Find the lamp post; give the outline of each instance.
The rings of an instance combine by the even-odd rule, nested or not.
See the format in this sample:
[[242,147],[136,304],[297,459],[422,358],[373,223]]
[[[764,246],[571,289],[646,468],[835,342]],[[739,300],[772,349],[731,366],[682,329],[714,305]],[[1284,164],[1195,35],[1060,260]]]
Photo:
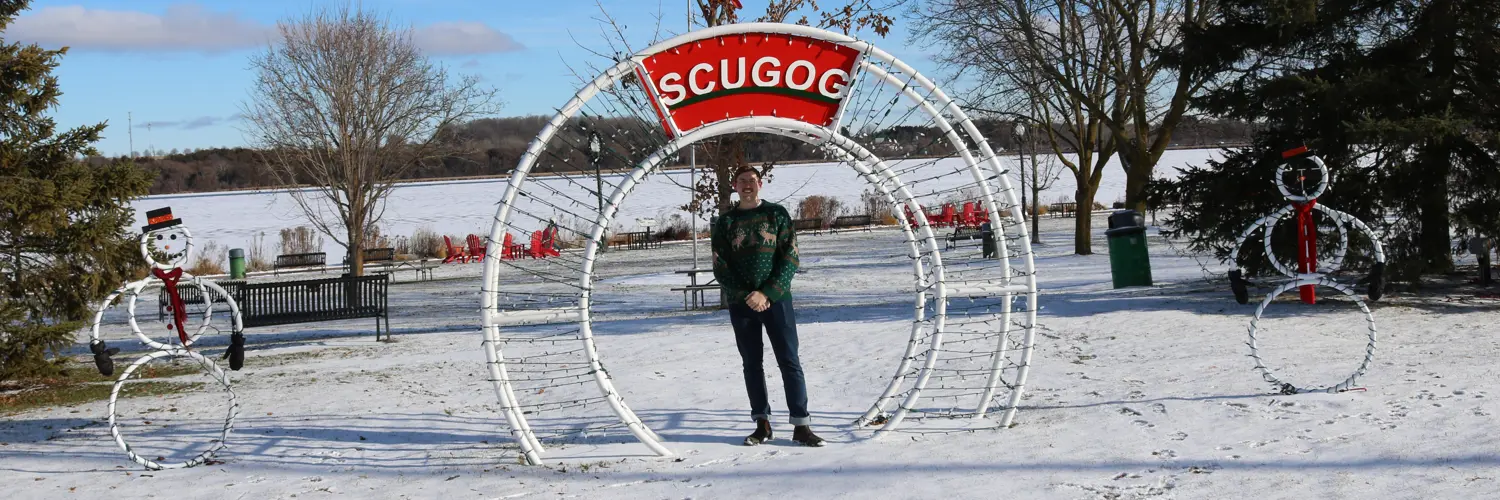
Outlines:
[[[1028,212],[1027,215],[1033,217],[1035,216],[1026,210],[1027,206],[1026,172],[1025,167],[1024,138],[1026,130],[1024,124],[1017,122],[1014,128],[1014,132],[1017,139],[1019,173],[1019,177],[1021,181],[1021,199],[1023,212]],[[1032,205],[1036,204],[1034,199]],[[1035,238],[1036,234],[1031,236]]]
[[[602,188],[602,179],[600,162],[601,152],[601,142],[597,131],[590,130],[588,146],[590,154],[590,160],[595,170],[596,182],[596,197],[597,203],[596,212],[602,219],[603,213]],[[603,241],[600,248],[607,248],[608,237],[607,234],[607,227],[601,234]]]

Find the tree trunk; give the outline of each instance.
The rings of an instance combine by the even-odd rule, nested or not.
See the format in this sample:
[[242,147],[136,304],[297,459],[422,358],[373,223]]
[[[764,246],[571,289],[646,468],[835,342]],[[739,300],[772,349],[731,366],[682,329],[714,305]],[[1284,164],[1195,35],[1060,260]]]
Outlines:
[[1419,219],[1420,227],[1418,247],[1423,260],[1424,272],[1446,272],[1453,267],[1449,218],[1450,214],[1448,181],[1450,166],[1449,152],[1445,141],[1433,141],[1424,146],[1421,155],[1421,168],[1424,181],[1419,188],[1421,195],[1419,202]]
[[363,219],[361,212],[351,206],[351,215],[346,226],[346,230],[348,245],[348,273],[353,276],[363,276],[363,270]]
[[1126,175],[1125,208],[1134,210],[1144,214],[1146,210],[1146,187],[1150,179],[1154,163],[1147,158],[1149,152],[1141,151],[1136,144],[1127,144],[1127,148],[1122,149],[1117,153]]
[[1091,226],[1092,219],[1091,214],[1092,208],[1097,190],[1091,187],[1086,176],[1080,174],[1075,176],[1078,187],[1075,191],[1076,208],[1075,213],[1075,255],[1092,255]]

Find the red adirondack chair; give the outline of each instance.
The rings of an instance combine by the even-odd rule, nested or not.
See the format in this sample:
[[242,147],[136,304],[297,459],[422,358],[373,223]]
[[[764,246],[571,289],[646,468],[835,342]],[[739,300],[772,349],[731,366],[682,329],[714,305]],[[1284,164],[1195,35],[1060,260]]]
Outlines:
[[974,201],[964,203],[960,224],[966,227],[977,227],[980,225]]
[[529,255],[533,258],[546,258],[552,256],[560,256],[560,252],[555,248],[557,229],[556,225],[551,225],[542,231],[533,232],[531,239],[531,244],[529,250]]
[[459,245],[454,245],[449,236],[445,234],[443,237],[447,251],[447,255],[443,262],[444,264],[454,262],[467,263],[468,257],[464,247]]
[[950,227],[956,225],[956,212],[955,207],[951,204],[945,204],[942,209],[941,213],[936,218],[939,226],[946,227]]
[[507,259],[515,259],[523,257],[527,252],[527,246],[513,243],[513,237],[510,233],[506,233],[503,240],[503,249],[502,258]]
[[469,262],[482,261],[485,257],[487,253],[487,247],[479,236],[470,233],[466,238],[466,242],[468,247]]

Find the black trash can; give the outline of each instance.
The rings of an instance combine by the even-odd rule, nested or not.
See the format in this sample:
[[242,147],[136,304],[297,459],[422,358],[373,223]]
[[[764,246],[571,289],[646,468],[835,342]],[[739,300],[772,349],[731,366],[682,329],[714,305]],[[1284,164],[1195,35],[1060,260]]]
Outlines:
[[1143,215],[1133,210],[1119,210],[1109,216],[1109,228],[1106,232],[1111,266],[1111,271],[1114,288],[1134,286],[1152,286],[1152,281],[1150,264],[1146,240],[1144,219]]

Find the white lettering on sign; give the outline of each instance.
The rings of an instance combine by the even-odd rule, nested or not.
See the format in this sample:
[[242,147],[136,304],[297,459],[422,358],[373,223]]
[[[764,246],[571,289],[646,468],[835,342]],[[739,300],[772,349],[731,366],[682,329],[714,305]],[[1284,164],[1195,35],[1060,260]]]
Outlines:
[[687,92],[681,82],[681,75],[675,73],[671,73],[666,75],[660,80],[659,87],[662,96],[662,102],[669,106],[681,101],[686,98]]
[[696,95],[701,95],[712,91],[715,87],[715,83],[710,80],[707,86],[699,86],[698,81],[698,75],[702,72],[713,72],[713,66],[706,63],[699,63],[690,70],[688,80],[690,90]]
[[[812,86],[816,77],[816,69],[810,62],[803,60],[799,60],[791,63],[786,72],[786,83],[788,87],[799,90],[806,90]],[[806,68],[807,75],[805,80],[798,82],[793,78],[798,68]]]
[[[775,68],[780,68],[780,61],[774,57],[767,56],[762,58],[755,63],[752,69],[752,79],[755,85],[761,87],[773,87],[779,85],[780,81],[780,71],[774,70],[762,71],[762,67],[768,64]],[[761,78],[764,74],[769,78]]]
[[[781,61],[775,57],[765,55],[749,66],[748,79],[753,87],[770,88],[781,86],[784,76],[786,87],[796,90],[815,92],[830,99],[842,99],[849,83],[849,72],[836,68],[820,71],[812,62],[805,60],[794,60],[787,66],[783,74]],[[746,57],[731,59],[722,59],[717,66],[706,62],[694,65],[688,72],[687,77],[675,72],[662,75],[657,84],[663,105],[673,106],[690,98],[709,94],[720,88],[730,90],[744,87],[747,79]]]

